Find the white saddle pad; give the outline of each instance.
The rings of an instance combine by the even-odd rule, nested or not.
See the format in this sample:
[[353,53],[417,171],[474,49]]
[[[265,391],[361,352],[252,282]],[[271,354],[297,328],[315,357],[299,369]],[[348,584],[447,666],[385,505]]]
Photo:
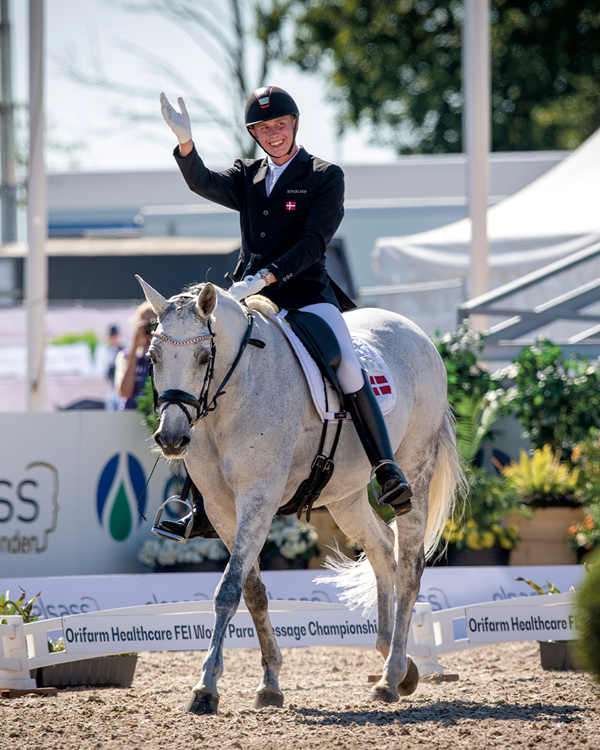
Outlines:
[[[267,316],[276,323],[285,335],[299,360],[305,375],[315,407],[322,421],[331,420],[350,419],[339,402],[339,396],[327,382],[327,401],[325,394],[324,380],[318,367],[302,343],[284,319],[287,314],[287,310],[283,309],[277,315],[270,311]],[[394,408],[396,401],[396,388],[390,371],[382,358],[368,343],[353,334],[352,339],[355,350],[363,367],[367,372],[375,395],[383,415],[387,414]],[[339,411],[332,411],[331,406],[339,404]]]

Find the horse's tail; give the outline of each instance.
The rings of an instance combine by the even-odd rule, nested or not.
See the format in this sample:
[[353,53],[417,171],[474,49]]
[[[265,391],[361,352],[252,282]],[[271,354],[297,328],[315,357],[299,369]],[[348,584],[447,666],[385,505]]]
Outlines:
[[[426,559],[433,555],[439,543],[446,521],[452,515],[457,495],[465,486],[465,479],[457,446],[453,412],[448,404],[440,434],[436,462],[429,492],[429,508],[428,521],[425,533],[424,546]],[[371,611],[377,600],[376,582],[371,565],[363,553],[357,561],[351,560],[336,547],[334,557],[327,557],[325,567],[334,572],[334,576],[317,579],[344,589],[339,597],[341,601],[347,603],[352,608],[362,607],[365,612]],[[389,525],[397,535],[396,518]]]
[[437,457],[432,481],[430,485],[428,517],[424,543],[425,556],[428,560],[434,553],[439,544],[446,521],[451,517],[453,513],[457,495],[465,490],[466,480],[456,442],[455,421],[451,407],[447,403],[446,412],[439,438]]

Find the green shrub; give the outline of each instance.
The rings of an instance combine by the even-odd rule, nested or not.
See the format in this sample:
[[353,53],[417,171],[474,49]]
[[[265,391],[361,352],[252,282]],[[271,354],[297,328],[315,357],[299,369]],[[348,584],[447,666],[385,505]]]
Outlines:
[[64,345],[82,342],[87,343],[90,347],[92,355],[94,355],[96,347],[99,342],[99,340],[96,334],[92,329],[81,333],[67,333],[49,340],[48,343],[52,345]]
[[576,647],[582,663],[585,669],[590,671],[600,683],[600,553],[596,552],[593,556],[591,563],[586,565],[587,574],[577,595],[577,626],[579,637]]
[[570,461],[573,447],[600,428],[600,372],[587,359],[574,356],[567,358],[563,355],[561,348],[545,338],[539,338],[533,346],[525,348],[514,361],[509,376],[515,383],[506,393],[506,402],[511,412],[522,424],[534,447],[540,449],[549,444],[553,451],[560,450],[563,459]]
[[143,415],[143,422],[147,427],[152,436],[158,428],[159,422],[158,417],[154,411],[154,398],[151,379],[148,377],[145,382],[142,392],[136,399],[137,407],[137,411]]
[[448,400],[451,406],[456,409],[457,404],[465,399],[475,398],[480,399],[491,390],[495,390],[500,386],[482,366],[481,356],[484,346],[485,334],[481,334],[472,330],[467,320],[456,331],[447,333],[440,337],[438,332],[432,340],[442,359],[446,368],[448,388]]

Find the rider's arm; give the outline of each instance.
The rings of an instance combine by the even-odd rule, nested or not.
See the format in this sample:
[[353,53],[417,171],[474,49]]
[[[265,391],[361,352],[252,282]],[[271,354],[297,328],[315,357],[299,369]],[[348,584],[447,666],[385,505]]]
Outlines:
[[273,263],[266,266],[276,278],[278,287],[321,259],[325,254],[326,248],[342,220],[344,213],[344,176],[342,170],[334,165],[329,165],[323,175],[322,181],[313,198],[301,237],[289,250]]
[[213,172],[206,167],[195,149],[194,144],[191,140],[183,144],[179,144],[173,151],[174,157],[190,190],[213,202],[234,210],[240,211],[243,204],[244,188],[244,179],[241,161],[237,160],[232,168],[221,172]]

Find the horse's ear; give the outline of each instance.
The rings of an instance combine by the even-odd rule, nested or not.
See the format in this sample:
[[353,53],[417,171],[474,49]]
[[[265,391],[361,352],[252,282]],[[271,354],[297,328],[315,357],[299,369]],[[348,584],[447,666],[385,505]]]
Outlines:
[[136,277],[142,287],[147,300],[158,317],[162,317],[168,306],[168,301],[157,291],[146,282],[137,274]]
[[198,297],[197,304],[197,308],[199,315],[203,318],[210,316],[215,310],[217,303],[217,294],[214,286],[210,283],[206,283]]

